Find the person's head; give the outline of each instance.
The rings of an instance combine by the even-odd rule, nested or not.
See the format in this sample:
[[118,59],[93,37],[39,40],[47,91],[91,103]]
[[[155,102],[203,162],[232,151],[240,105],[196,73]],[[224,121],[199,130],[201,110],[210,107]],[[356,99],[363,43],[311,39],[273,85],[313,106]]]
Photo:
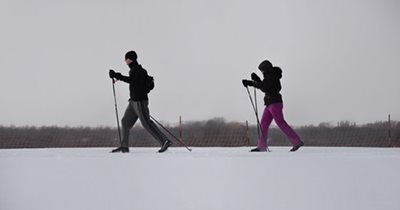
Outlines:
[[270,70],[272,70],[273,66],[271,62],[267,60],[262,61],[259,65],[258,68],[262,73],[266,72]]
[[132,63],[137,63],[137,55],[135,51],[130,51],[126,53],[125,56],[125,61],[127,65],[130,65]]

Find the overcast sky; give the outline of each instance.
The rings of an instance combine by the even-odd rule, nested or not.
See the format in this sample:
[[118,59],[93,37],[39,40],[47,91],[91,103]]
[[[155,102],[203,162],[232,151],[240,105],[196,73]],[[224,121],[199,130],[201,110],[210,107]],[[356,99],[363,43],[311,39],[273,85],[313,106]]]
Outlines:
[[[111,82],[108,76],[108,69],[112,68],[125,74],[129,71],[123,60],[126,51],[135,50],[138,54],[138,60],[156,80],[156,87],[150,94],[150,109],[153,116],[162,121],[176,122],[181,114],[184,121],[203,120],[222,116],[229,121],[255,121],[248,95],[240,80],[250,77],[251,72],[258,72],[257,66],[265,58],[283,69],[282,90],[286,120],[293,125],[304,125],[347,120],[362,123],[386,120],[388,113],[395,120],[400,120],[400,1],[394,0],[185,0],[120,0],[104,1],[96,0],[44,1],[0,0],[0,68],[2,80],[0,84],[0,125],[116,126]],[[119,81],[116,85],[119,111],[122,116],[129,97],[128,85]],[[260,113],[263,106],[262,93],[258,92]]]

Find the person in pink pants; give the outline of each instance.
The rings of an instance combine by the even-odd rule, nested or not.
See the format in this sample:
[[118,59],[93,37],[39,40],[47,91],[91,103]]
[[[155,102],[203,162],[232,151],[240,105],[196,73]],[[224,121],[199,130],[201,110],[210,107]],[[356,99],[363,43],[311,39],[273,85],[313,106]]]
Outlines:
[[265,93],[264,102],[265,106],[260,125],[261,131],[261,135],[256,148],[252,149],[251,152],[260,152],[268,150],[267,140],[269,127],[273,119],[278,126],[286,135],[290,141],[293,146],[291,152],[297,151],[300,147],[304,146],[304,144],[296,133],[288,124],[285,120],[283,114],[283,102],[282,97],[280,93],[281,87],[280,79],[282,78],[282,71],[280,67],[274,66],[267,59],[260,64],[258,68],[263,74],[263,80],[258,77],[256,73],[252,73],[251,76],[252,80],[243,80],[242,82],[245,87],[253,86],[259,89]]

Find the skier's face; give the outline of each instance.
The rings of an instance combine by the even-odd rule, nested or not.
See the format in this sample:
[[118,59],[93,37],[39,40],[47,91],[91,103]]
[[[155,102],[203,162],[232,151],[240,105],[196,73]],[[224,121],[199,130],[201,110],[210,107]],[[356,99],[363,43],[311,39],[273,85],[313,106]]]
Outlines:
[[129,59],[125,59],[126,64],[129,65],[133,62],[132,60],[128,58]]

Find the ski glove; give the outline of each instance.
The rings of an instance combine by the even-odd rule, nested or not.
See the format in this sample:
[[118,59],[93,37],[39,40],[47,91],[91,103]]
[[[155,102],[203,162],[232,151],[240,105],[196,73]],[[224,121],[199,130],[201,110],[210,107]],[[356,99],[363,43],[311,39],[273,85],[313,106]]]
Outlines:
[[109,72],[109,76],[112,80],[114,78],[118,80],[120,80],[121,76],[122,76],[121,73],[117,73],[113,70],[111,68]]
[[259,76],[255,73],[253,72],[251,75],[252,80],[256,82],[262,82],[262,81]]
[[243,79],[242,82],[244,86],[244,87],[253,86],[254,86],[253,81],[249,80],[247,80]]

